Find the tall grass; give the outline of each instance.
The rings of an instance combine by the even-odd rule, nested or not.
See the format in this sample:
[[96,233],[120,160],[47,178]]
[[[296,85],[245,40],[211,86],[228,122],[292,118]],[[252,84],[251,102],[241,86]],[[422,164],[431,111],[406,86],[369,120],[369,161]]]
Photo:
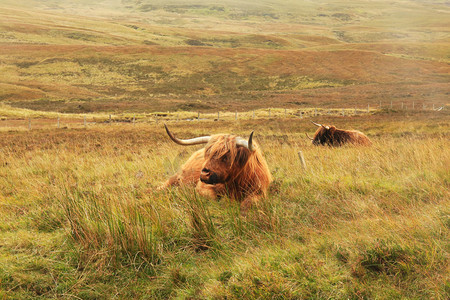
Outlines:
[[66,190],[66,195],[61,199],[66,218],[70,225],[70,234],[74,241],[82,247],[84,255],[94,252],[101,252],[104,259],[110,259],[119,264],[134,265],[143,263],[152,266],[158,263],[161,250],[159,239],[161,231],[156,212],[151,207],[146,210],[140,209],[131,195],[114,195],[112,199],[107,195],[98,195],[77,191],[71,192]]
[[[373,147],[311,147],[301,135],[311,127],[301,119],[287,124],[283,120],[227,122],[202,122],[203,127],[192,130],[191,135],[232,131],[244,136],[254,128],[275,180],[266,199],[245,213],[241,213],[239,204],[227,198],[211,201],[197,195],[192,187],[155,191],[155,187],[174,172],[195,149],[181,148],[170,143],[159,126],[147,125],[132,129],[125,126],[84,130],[14,132],[4,133],[0,153],[0,285],[4,296],[19,298],[27,297],[134,298],[138,297],[221,298],[445,298],[448,260],[447,242],[450,156],[447,133],[439,133],[440,126],[428,126],[428,120],[400,120],[406,124],[391,135],[385,133],[392,125],[389,115],[373,115],[368,119],[355,119],[359,129],[374,128],[370,136],[374,142]],[[297,154],[301,148],[307,163],[306,170],[301,167]],[[174,124],[174,129],[188,135],[182,124]],[[421,134],[407,133],[417,128],[424,128]],[[343,122],[337,116],[331,122]]]

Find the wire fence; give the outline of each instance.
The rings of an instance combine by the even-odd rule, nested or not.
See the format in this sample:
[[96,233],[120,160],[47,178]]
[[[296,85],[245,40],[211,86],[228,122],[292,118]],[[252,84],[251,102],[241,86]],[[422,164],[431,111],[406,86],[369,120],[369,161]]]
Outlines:
[[[300,109],[274,108],[261,109],[242,112],[235,111],[199,112],[163,112],[132,114],[128,113],[119,114],[71,115],[62,114],[55,117],[47,117],[43,116],[19,118],[0,116],[0,130],[26,130],[50,128],[86,128],[94,126],[110,126],[116,124],[130,124],[135,127],[138,124],[144,124],[164,122],[182,122],[205,121],[229,121],[250,120],[280,118],[294,118],[299,119],[311,117],[328,116],[339,116],[343,117],[350,116],[367,115],[386,110],[394,110],[393,104],[391,101],[390,105],[384,106],[372,107],[368,104],[366,108],[304,108]],[[444,110],[446,106],[430,105],[417,105],[413,102],[408,105],[402,101],[395,109],[395,110],[424,111],[431,111],[438,112]]]

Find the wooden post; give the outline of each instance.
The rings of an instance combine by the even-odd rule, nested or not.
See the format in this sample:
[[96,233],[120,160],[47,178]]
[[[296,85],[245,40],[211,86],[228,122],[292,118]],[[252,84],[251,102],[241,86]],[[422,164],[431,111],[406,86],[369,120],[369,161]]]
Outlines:
[[269,119],[271,116],[271,109],[269,107]]
[[237,120],[237,111],[235,111],[235,120]]
[[284,113],[285,119],[287,116],[287,109],[285,108]]
[[28,129],[31,130],[31,120],[29,117],[29,120]]
[[303,170],[306,170],[306,165],[304,157],[302,151],[299,151],[298,154]]
[[367,109],[367,113],[369,113],[370,108],[370,104],[368,104]]
[[59,130],[60,126],[60,116],[58,116],[57,121],[57,127]]
[[345,116],[345,111],[346,110],[342,109],[342,116]]
[[136,119],[134,114],[133,119],[133,126],[135,126],[135,121]]
[[218,113],[218,117],[217,119],[219,122],[220,118],[220,111]]
[[357,115],[357,110],[355,106],[354,110],[354,114]]
[[86,119],[86,116],[84,116],[84,125],[85,129],[87,125]]
[[314,111],[314,115],[316,118],[317,114],[317,108],[315,108]]
[[415,108],[415,102],[413,100],[412,105],[412,110],[416,109]]
[[392,101],[391,99],[390,106],[391,111],[393,107],[393,105]]
[[201,119],[200,118],[200,112],[198,112],[198,115],[197,120]]
[[109,123],[111,126],[111,119],[112,119],[111,115],[109,115]]
[[253,109],[253,119],[255,119],[255,111]]

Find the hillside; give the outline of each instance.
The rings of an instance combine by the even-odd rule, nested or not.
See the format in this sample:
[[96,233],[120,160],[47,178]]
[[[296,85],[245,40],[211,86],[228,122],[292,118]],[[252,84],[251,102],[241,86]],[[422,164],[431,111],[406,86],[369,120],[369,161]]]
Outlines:
[[281,2],[274,1],[250,2],[224,1],[219,7],[208,1],[189,2],[181,1],[101,1],[93,5],[90,1],[7,1],[0,9],[1,49],[0,100],[18,107],[66,112],[177,110],[183,108],[198,110],[234,109],[243,110],[271,105],[291,108],[316,105],[348,107],[386,102],[414,101],[418,104],[427,103],[446,104],[449,90],[448,13],[445,4],[408,1],[392,5],[387,2],[358,1],[349,6],[344,1],[318,2],[301,1]]

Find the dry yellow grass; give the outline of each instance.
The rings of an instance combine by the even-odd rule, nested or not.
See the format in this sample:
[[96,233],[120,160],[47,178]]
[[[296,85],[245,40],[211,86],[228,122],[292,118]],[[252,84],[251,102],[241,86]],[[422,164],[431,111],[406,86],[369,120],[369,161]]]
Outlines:
[[[0,229],[0,276],[3,296],[13,297],[111,297],[130,298],[148,295],[155,298],[179,297],[282,298],[314,297],[352,298],[367,297],[445,298],[446,267],[448,262],[446,225],[448,221],[449,178],[448,167],[450,163],[447,115],[432,113],[410,115],[397,113],[347,118],[329,116],[319,121],[362,130],[374,141],[374,147],[312,147],[303,135],[316,129],[306,119],[276,119],[211,122],[171,122],[170,127],[180,138],[222,132],[233,132],[246,137],[252,129],[261,146],[275,180],[267,199],[244,216],[239,213],[239,205],[224,199],[211,202],[193,195],[193,189],[175,189],[169,192],[156,192],[154,188],[172,174],[195,149],[175,145],[166,137],[161,124],[121,125],[59,130],[52,129],[1,133],[0,168]],[[296,154],[300,150],[305,154],[307,169],[303,170]]]

